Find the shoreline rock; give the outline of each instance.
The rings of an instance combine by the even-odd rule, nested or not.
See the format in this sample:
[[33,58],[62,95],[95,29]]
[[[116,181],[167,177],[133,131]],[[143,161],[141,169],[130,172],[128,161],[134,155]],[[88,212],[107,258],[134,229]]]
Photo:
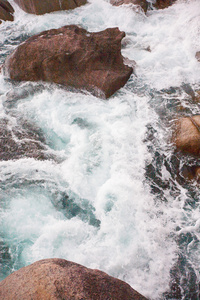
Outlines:
[[3,66],[4,74],[9,76],[12,80],[19,81],[41,81],[52,82],[74,88],[87,90],[96,95],[108,98],[124,85],[127,82],[134,69],[124,64],[121,52],[121,41],[126,34],[117,28],[109,28],[103,31],[94,33],[88,32],[84,29],[75,25],[69,25],[56,29],[52,29],[33,36],[20,45],[16,49],[6,60]]
[[130,285],[120,280],[110,276],[102,271],[90,269],[78,264],[62,259],[54,258],[56,259],[46,259],[38,261],[13,273],[4,279],[0,284],[0,298],[6,300],[43,300],[50,299],[55,300],[60,299],[67,300],[71,299],[78,300],[82,299],[93,300],[105,299],[110,300],[114,299],[117,300],[147,300],[146,298],[133,289],[132,289]]

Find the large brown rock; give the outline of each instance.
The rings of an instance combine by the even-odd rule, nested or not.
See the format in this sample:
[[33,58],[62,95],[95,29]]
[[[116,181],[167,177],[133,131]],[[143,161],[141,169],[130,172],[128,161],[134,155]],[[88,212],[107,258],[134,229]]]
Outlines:
[[43,32],[30,38],[16,49],[6,60],[4,66],[4,73],[14,80],[19,81],[38,81],[40,80],[62,84],[76,88],[86,89],[98,95],[100,90],[106,98],[110,96],[125,84],[133,71],[132,67],[124,65],[121,53],[121,40],[126,35],[117,28],[113,28],[107,29],[101,32],[93,33],[86,32],[86,30],[75,25],[69,25],[58,29],[54,29]]
[[146,0],[111,0],[110,3],[115,6],[119,6],[123,4],[133,4],[139,6],[146,12],[148,7],[148,4]]
[[176,0],[157,0],[155,4],[153,5],[157,8],[160,9],[164,9],[170,6],[176,2]]
[[20,7],[22,9],[26,12],[38,15],[43,15],[41,14],[49,13],[54,11],[65,10],[73,9],[79,6],[86,4],[87,0],[14,0]]
[[14,11],[13,7],[10,4],[7,0],[0,0],[0,22],[1,24],[1,20],[8,21],[13,21],[14,19],[13,15]]
[[61,259],[46,259],[34,263],[17,271],[10,275],[0,283],[0,299],[9,300],[47,300],[49,299],[54,300],[58,299],[69,300],[82,300],[80,299],[89,300],[143,300],[147,299],[134,290],[126,283],[120,280],[110,276],[105,273],[98,270],[93,270],[72,262]]
[[173,137],[173,141],[177,149],[185,153],[191,154],[197,156],[200,154],[200,115],[194,115],[196,116],[188,117],[184,117],[177,120],[175,130]]

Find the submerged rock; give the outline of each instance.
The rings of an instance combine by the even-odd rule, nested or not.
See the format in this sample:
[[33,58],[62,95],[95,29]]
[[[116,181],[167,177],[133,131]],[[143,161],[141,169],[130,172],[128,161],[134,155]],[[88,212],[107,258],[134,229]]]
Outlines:
[[13,8],[7,0],[0,0],[0,23],[2,23],[1,19],[2,20],[7,21],[13,21],[14,19],[14,15],[13,17],[14,10]]
[[4,71],[12,80],[21,81],[37,81],[41,80],[61,84],[75,88],[86,89],[96,94],[102,93],[107,98],[114,93],[126,83],[133,71],[133,68],[123,64],[123,57],[121,54],[121,41],[126,34],[117,28],[110,28],[100,32],[91,33],[75,25],[69,25],[58,29],[54,29],[43,32],[30,38],[16,49],[6,60],[4,66]]
[[197,156],[200,154],[200,115],[194,115],[196,116],[189,117],[185,117],[181,118],[176,122],[175,131],[173,135],[173,141],[177,149],[178,150],[182,151],[182,152]]
[[200,62],[200,51],[196,52],[196,56],[195,54],[196,59]]
[[110,276],[105,273],[98,270],[93,270],[72,262],[62,259],[58,259],[45,259],[34,263],[17,271],[10,275],[0,283],[0,298],[6,300],[28,300],[65,299],[67,300],[72,299],[76,300],[80,299],[95,300],[103,299],[112,300],[143,300],[147,299],[134,290],[126,283],[120,280]]
[[38,15],[43,15],[41,14],[49,13],[54,11],[65,10],[73,9],[79,6],[86,4],[87,0],[14,0],[20,7],[22,9],[26,12]]
[[111,4],[115,6],[119,6],[123,4],[133,4],[139,6],[146,12],[148,7],[148,4],[146,0],[111,0]]
[[32,126],[28,123],[24,121],[19,125],[12,126],[7,119],[3,118],[5,119],[0,119],[0,160],[5,160],[3,161],[18,159],[26,157],[38,159],[47,159],[50,157],[45,154],[46,149],[44,143],[44,139],[41,134],[37,130],[37,129]]
[[157,9],[162,9],[166,8],[170,6],[176,2],[176,0],[156,0],[156,4],[155,2],[154,7],[159,8]]
[[200,102],[200,90],[196,90],[195,93],[195,102],[198,102],[196,103]]
[[194,181],[200,182],[200,166],[196,165],[188,166],[190,165],[184,165],[181,170],[181,174],[186,180],[191,181],[196,180]]

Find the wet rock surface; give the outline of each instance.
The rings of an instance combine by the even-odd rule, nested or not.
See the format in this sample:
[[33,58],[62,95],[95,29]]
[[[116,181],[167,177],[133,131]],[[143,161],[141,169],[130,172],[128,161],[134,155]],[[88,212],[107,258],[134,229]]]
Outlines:
[[164,9],[170,6],[176,2],[176,0],[157,0],[155,4],[154,3],[154,7],[156,7],[158,9]]
[[181,172],[183,177],[187,180],[190,181],[196,180],[198,183],[200,180],[200,167],[196,165],[191,165],[193,166],[188,165],[184,165],[182,168]]
[[177,149],[184,153],[186,153],[197,156],[200,154],[200,115],[195,115],[197,116],[179,118],[176,123],[176,128],[173,137],[173,141]]
[[73,9],[79,6],[86,4],[87,1],[85,0],[38,0],[14,0],[20,7],[22,9],[26,12],[29,13],[40,15],[47,13],[54,12],[52,11],[66,10]]
[[41,80],[49,82],[53,82],[74,88],[85,89],[97,95],[108,98],[126,83],[133,71],[133,68],[123,64],[123,57],[121,54],[121,41],[126,34],[117,28],[109,28],[103,31],[94,33],[87,32],[86,30],[75,25],[69,25],[58,29],[54,29],[43,32],[30,38],[16,49],[6,60],[4,66],[4,71],[12,80],[21,81],[37,81]]
[[14,10],[10,3],[6,0],[0,0],[0,25],[2,22],[1,20],[8,21],[13,21],[14,19],[14,15],[13,17]]
[[7,300],[15,299],[17,300],[30,299],[34,300],[36,299],[40,300],[45,299],[77,299],[97,300],[101,299],[130,300],[143,300],[147,299],[134,290],[126,283],[120,280],[110,276],[105,273],[98,270],[93,270],[72,262],[61,259],[46,259],[34,263],[17,271],[10,275],[0,283],[0,298]]
[[200,51],[196,52],[196,56],[195,54],[196,59],[200,62]]
[[148,4],[146,0],[111,0],[111,4],[115,6],[119,6],[125,4],[133,4],[139,6],[146,12],[148,7]]
[[46,148],[44,144],[44,139],[40,133],[29,123],[22,119],[19,124],[12,125],[8,119],[4,118],[0,120],[0,160],[5,160],[3,161],[18,159],[26,157],[38,159],[48,159],[49,157],[45,152]]

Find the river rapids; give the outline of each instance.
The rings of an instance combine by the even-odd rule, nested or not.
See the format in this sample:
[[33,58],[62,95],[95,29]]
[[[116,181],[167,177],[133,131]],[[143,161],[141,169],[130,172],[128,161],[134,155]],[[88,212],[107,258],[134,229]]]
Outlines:
[[[200,50],[200,0],[180,1],[165,10],[149,10],[146,15],[142,11],[133,9],[132,5],[115,7],[105,0],[90,0],[86,5],[70,11],[56,12],[39,16],[27,14],[11,1],[15,9],[15,22],[3,22],[0,28],[0,65],[18,45],[29,37],[42,31],[71,24],[77,24],[89,31],[96,32],[111,27],[118,27],[127,34],[122,43],[122,54],[130,60],[137,61],[135,71],[125,86],[117,92],[108,100],[101,99],[83,91],[74,91],[55,84],[26,82],[16,83],[0,74],[0,118],[1,128],[5,125],[15,143],[20,143],[19,132],[32,132],[26,139],[37,138],[39,144],[43,147],[45,159],[22,157],[15,159],[1,157],[0,166],[0,276],[1,280],[14,271],[40,259],[57,257],[67,259],[91,268],[96,268],[127,282],[136,290],[150,299],[199,299],[200,263],[200,190],[197,182],[188,182],[180,174],[185,163],[195,163],[190,158],[177,156],[171,140],[173,121],[183,115],[199,114],[199,104],[193,101],[192,96],[200,87],[200,64],[195,57],[195,53]],[[200,163],[196,158],[195,165]]]

